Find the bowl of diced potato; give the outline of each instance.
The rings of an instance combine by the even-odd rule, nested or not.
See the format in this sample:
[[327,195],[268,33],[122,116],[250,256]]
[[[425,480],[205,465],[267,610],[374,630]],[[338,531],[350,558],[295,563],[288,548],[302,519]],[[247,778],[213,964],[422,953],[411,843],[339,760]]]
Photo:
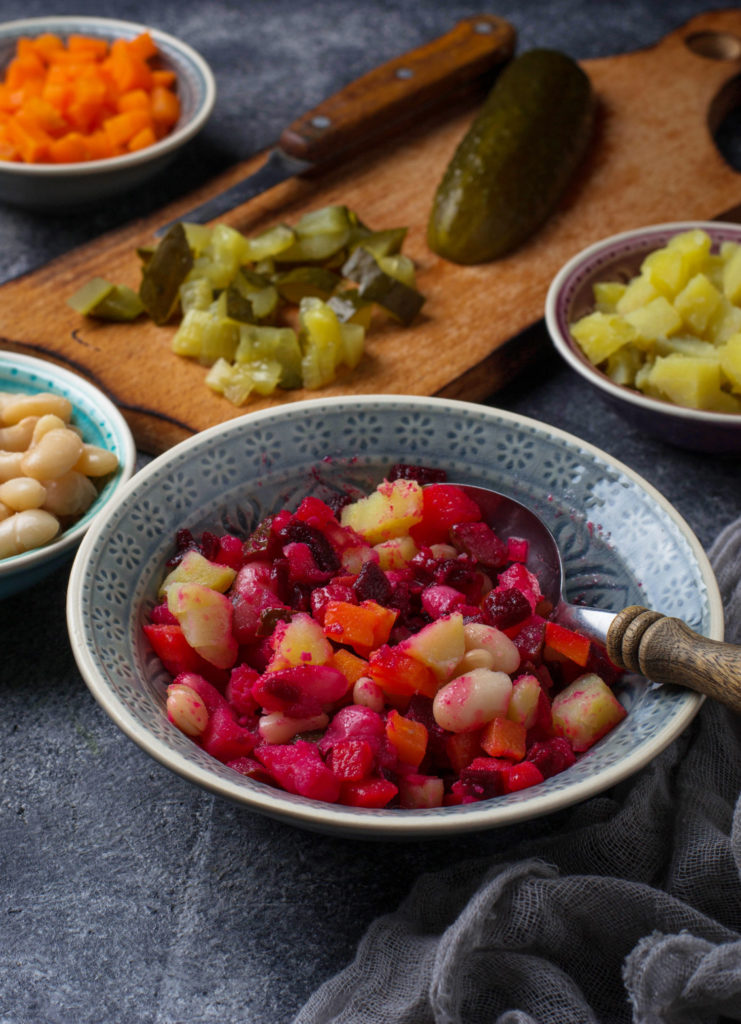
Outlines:
[[688,221],[655,225],[615,235],[585,248],[564,265],[550,286],[546,302],[546,321],[553,344],[566,362],[643,431],[670,443],[689,449],[731,454],[741,452],[741,225],[721,222]]

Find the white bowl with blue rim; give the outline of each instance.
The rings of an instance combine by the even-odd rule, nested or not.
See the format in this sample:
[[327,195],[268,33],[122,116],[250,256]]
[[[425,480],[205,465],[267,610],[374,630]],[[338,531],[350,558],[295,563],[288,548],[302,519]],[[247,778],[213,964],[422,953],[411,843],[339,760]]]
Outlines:
[[147,30],[158,48],[157,67],[175,71],[177,78],[177,92],[180,102],[180,116],[172,131],[157,142],[136,152],[105,159],[65,164],[0,162],[0,202],[38,210],[56,211],[73,210],[132,189],[161,171],[204,126],[213,111],[216,95],[214,76],[206,61],[188,44],[151,26],[116,19],[79,15],[37,17],[0,23],[0,67],[2,73],[14,54],[18,38],[35,37],[47,32],[54,33],[65,39],[71,34],[81,34],[112,41],[118,38],[132,39]]
[[281,508],[294,509],[307,493],[326,497],[351,485],[369,490],[399,461],[446,469],[451,479],[496,488],[530,505],[555,533],[565,561],[568,594],[614,611],[636,602],[679,617],[710,638],[723,639],[723,609],[715,577],[697,538],[672,506],[646,481],[609,455],[549,425],[508,412],[464,402],[407,396],[356,396],[303,401],[235,418],[182,442],[144,467],[95,521],[82,542],[71,571],[67,607],[68,632],[79,669],[93,695],[122,731],[155,759],[189,781],[249,809],[309,829],[365,838],[431,838],[506,825],[545,815],[602,792],[642,768],[686,728],[703,701],[690,690],[657,686],[640,677],[627,677],[619,692],[629,715],[571,768],[530,789],[467,805],[418,810],[352,808],[291,795],[242,776],[209,756],[167,720],[164,693],[170,680],[142,632],[179,530],[224,532],[238,530],[246,537],[262,517]]
[[573,256],[554,277],[546,298],[545,319],[552,342],[563,359],[611,405],[636,427],[647,434],[679,447],[716,454],[741,454],[741,414],[714,412],[679,406],[614,382],[587,358],[571,334],[569,325],[594,309],[593,285],[599,281],[627,281],[639,271],[641,263],[649,253],[664,246],[675,234],[694,229],[701,229],[709,235],[715,252],[726,241],[741,243],[741,225],[717,221],[681,221],[648,226],[620,233],[598,241]]
[[0,560],[0,599],[5,598],[38,582],[71,560],[81,539],[98,514],[108,507],[133,474],[136,462],[136,448],[129,426],[121,413],[103,392],[82,377],[52,362],[10,352],[0,352],[0,392],[19,393],[51,392],[67,398],[73,406],[71,424],[79,429],[85,442],[110,450],[116,454],[119,465],[117,471],[103,480],[98,496],[84,515],[50,542],[42,547]]

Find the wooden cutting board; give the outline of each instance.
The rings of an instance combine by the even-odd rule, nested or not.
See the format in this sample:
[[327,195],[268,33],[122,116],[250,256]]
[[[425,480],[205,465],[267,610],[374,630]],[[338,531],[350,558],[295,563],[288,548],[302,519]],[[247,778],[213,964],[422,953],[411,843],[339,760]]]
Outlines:
[[592,148],[572,188],[546,226],[516,253],[486,265],[466,268],[442,261],[425,247],[425,228],[435,189],[475,110],[469,108],[446,120],[427,124],[320,179],[288,181],[220,219],[250,235],[281,219],[292,224],[302,212],[332,203],[349,204],[371,227],[410,226],[404,249],[418,264],[418,285],[428,298],[419,318],[407,330],[380,323],[369,332],[365,359],[354,372],[343,372],[334,384],[318,392],[285,392],[238,409],[205,387],[205,368],[170,353],[173,326],[96,324],[71,311],[63,299],[95,274],[138,288],[140,268],[135,246],[151,242],[156,229],[260,165],[262,155],[235,168],[206,187],[153,216],[99,238],[0,288],[0,346],[55,360],[82,373],[109,394],[127,417],[140,449],[155,455],[200,429],[276,404],[331,395],[395,393],[444,396],[476,401],[490,395],[532,364],[539,343],[518,334],[542,317],[547,287],[558,268],[582,247],[612,233],[647,224],[682,219],[710,219],[741,202],[741,176],[727,165],[713,144],[712,129],[740,99],[741,49],[741,9],[701,14],[653,46],[637,52],[582,62],[598,96],[599,106]]

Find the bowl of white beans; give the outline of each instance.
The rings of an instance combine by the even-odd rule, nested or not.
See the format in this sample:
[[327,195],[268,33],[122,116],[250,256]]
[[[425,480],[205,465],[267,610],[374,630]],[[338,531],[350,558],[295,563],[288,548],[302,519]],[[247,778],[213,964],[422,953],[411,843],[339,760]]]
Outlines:
[[82,537],[98,513],[107,506],[135,471],[136,448],[129,428],[119,409],[98,389],[83,378],[53,363],[9,351],[0,353],[0,599],[31,586],[70,560]]

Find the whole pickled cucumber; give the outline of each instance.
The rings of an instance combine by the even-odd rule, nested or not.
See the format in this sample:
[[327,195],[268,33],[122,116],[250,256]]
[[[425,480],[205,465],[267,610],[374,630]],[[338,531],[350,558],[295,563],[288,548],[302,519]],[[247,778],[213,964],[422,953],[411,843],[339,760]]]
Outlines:
[[538,49],[522,54],[503,69],[475,120],[458,147],[438,187],[429,219],[427,237],[429,247],[444,258],[460,264],[475,264],[495,259],[514,249],[539,227],[556,205],[586,149],[591,134],[593,99],[590,79],[571,58],[557,51]]

